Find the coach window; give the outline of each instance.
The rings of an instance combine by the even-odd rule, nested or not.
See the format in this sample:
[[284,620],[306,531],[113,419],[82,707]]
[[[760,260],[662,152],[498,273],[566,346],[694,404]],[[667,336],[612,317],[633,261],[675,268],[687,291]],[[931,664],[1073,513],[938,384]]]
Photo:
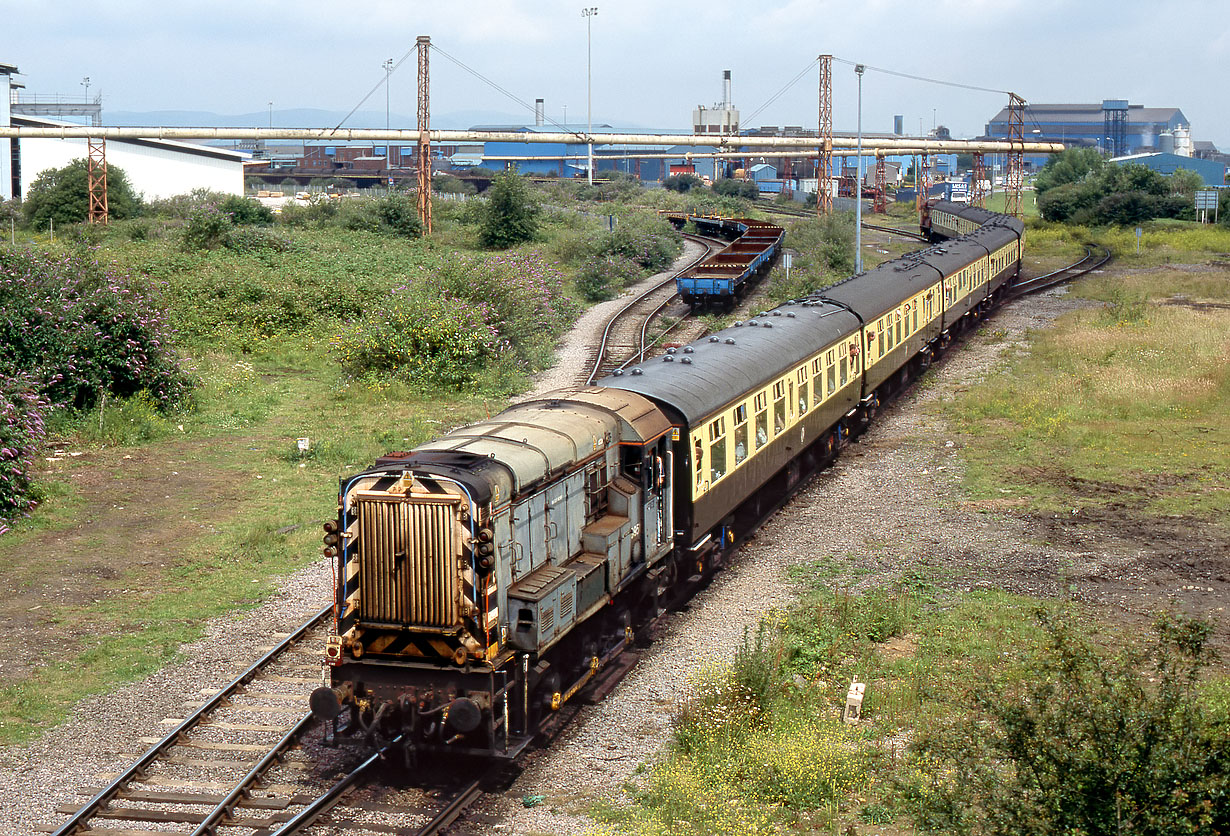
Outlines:
[[848,380],[848,366],[846,354],[842,353],[839,356],[839,380],[840,386],[844,387]]
[[774,435],[779,434],[784,430],[786,422],[786,402],[785,381],[778,381],[774,386],[773,392],[774,402]]
[[696,485],[697,492],[700,491],[704,483],[704,447],[701,437],[697,435],[694,442],[694,462]]
[[755,395],[754,404],[756,428],[756,449],[759,449],[767,443],[768,437],[768,426],[767,395],[764,391]]
[[796,372],[798,396],[798,414],[802,415],[806,413],[809,407],[808,390],[808,377],[806,367],[801,367]]
[[827,353],[826,360],[827,386],[827,393],[831,396],[836,390],[836,374],[835,351],[831,350]]
[[900,343],[902,339],[902,319],[901,312],[897,311],[895,315],[896,343]]
[[880,321],[877,337],[877,358],[883,357],[885,353],[886,339],[886,333],[888,325],[887,321]]
[[746,459],[748,452],[748,414],[746,404],[741,404],[735,408],[734,415],[735,426],[734,431],[734,463],[736,467]]
[[818,406],[824,398],[823,373],[822,359],[818,357],[812,360],[812,377],[813,403]]
[[919,317],[918,313],[919,303],[916,299],[911,308],[912,310],[912,333],[916,333],[919,329]]
[[859,341],[852,341],[849,348],[851,372],[852,375],[858,375],[860,371],[860,362]]
[[710,423],[709,432],[710,477],[711,483],[715,483],[723,477],[727,469],[726,452],[725,418],[721,417]]

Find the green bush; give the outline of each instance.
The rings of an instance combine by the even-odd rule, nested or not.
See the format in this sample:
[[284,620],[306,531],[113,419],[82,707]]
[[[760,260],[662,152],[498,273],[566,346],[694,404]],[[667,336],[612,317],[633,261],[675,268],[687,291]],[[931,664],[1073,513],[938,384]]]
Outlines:
[[[22,204],[22,210],[27,222],[32,226],[43,227],[53,220],[57,224],[81,223],[87,220],[89,212],[89,197],[87,160],[78,158],[62,168],[45,170],[39,174],[30,186]],[[133,190],[123,170],[111,164],[107,169],[107,190],[108,218],[121,219],[138,216],[142,208],[141,200]]]
[[4,521],[28,512],[34,505],[31,482],[35,456],[45,433],[44,416],[48,404],[40,394],[38,382],[26,375],[0,372],[0,535],[9,530]]
[[409,238],[418,238],[422,231],[421,223],[418,215],[417,196],[403,191],[393,193],[377,200],[375,204],[375,212],[384,228],[397,235]]
[[464,390],[472,388],[488,374],[486,367],[498,359],[503,345],[497,330],[485,321],[485,310],[446,296],[441,297],[412,286],[403,286],[393,291],[375,311],[337,336],[333,342],[334,353],[344,369],[357,378],[377,382],[382,378],[396,378],[430,389]]
[[513,252],[479,257],[458,257],[448,259],[437,268],[432,280],[439,291],[482,312],[484,321],[493,327],[519,360],[539,369],[548,362],[556,339],[571,325],[578,311],[576,304],[564,291],[564,276],[536,252]]
[[1206,716],[1199,701],[1199,678],[1211,659],[1209,623],[1167,615],[1156,624],[1156,637],[1148,647],[1132,647],[1110,657],[1080,638],[1069,622],[1040,616],[1050,639],[1044,655],[1036,661],[1030,676],[1010,687],[981,686],[974,698],[975,717],[925,733],[912,748],[920,773],[930,778],[907,787],[907,794],[917,806],[921,826],[946,833],[1031,834],[1132,834],[1230,833],[1230,732],[1224,722]]
[[759,196],[759,187],[754,181],[724,178],[718,180],[713,187],[713,191],[719,195],[729,197],[737,197],[749,200],[757,200]]
[[515,245],[533,240],[538,232],[538,207],[523,179],[514,173],[506,171],[498,174],[486,193],[487,200],[480,229],[479,239],[482,246],[495,249],[506,249]]
[[662,186],[667,189],[682,193],[687,192],[695,188],[703,188],[703,182],[700,178],[693,174],[679,174],[669,176],[662,181]]
[[191,212],[182,231],[182,246],[186,251],[215,249],[223,244],[232,227],[229,217],[218,209],[207,207],[202,207]]
[[274,220],[273,210],[263,205],[253,198],[237,195],[230,195],[223,200],[218,207],[221,212],[229,216],[231,222],[236,225],[265,225],[272,224]]
[[53,254],[24,248],[0,248],[0,345],[0,375],[30,377],[53,406],[89,408],[103,392],[123,398],[144,390],[163,408],[178,401],[187,391],[187,383],[169,346],[170,337],[160,301],[152,288],[143,281],[102,266],[83,253]]
[[621,255],[607,255],[602,257],[592,258],[579,269],[575,281],[576,289],[586,301],[599,302],[614,298],[621,289],[636,279],[641,273],[636,263]]

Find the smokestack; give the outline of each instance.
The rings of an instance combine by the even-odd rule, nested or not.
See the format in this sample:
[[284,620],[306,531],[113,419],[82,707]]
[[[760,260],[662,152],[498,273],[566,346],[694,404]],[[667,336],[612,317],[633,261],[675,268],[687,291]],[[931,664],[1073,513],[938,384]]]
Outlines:
[[535,126],[543,126],[545,123],[545,115],[544,98],[537,98],[535,101]]
[[723,72],[723,96],[722,105],[724,109],[730,108],[732,103],[731,90],[731,70],[728,69]]

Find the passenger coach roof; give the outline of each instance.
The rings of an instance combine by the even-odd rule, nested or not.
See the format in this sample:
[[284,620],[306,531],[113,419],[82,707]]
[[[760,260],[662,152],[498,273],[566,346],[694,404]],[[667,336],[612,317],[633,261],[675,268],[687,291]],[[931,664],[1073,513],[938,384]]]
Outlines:
[[866,321],[873,320],[938,281],[940,277],[937,269],[925,255],[936,248],[931,248],[890,261],[863,273],[845,280],[813,295],[822,299],[828,299],[850,306]]
[[857,319],[847,311],[834,305],[809,301],[783,305],[663,356],[645,362],[621,374],[609,376],[597,382],[596,386],[635,392],[675,408],[689,424],[694,424],[801,363],[822,348],[858,329]]

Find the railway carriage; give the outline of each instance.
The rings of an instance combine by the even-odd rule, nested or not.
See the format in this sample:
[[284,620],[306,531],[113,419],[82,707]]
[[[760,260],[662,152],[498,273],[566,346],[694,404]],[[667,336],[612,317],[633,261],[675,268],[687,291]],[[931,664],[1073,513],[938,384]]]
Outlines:
[[1021,222],[992,214],[977,229],[853,277],[806,299],[795,300],[585,388],[553,392],[409,451],[390,454],[340,484],[337,518],[326,525],[325,553],[336,560],[335,630],[326,648],[323,686],[312,694],[313,712],[336,723],[346,710],[346,730],[385,740],[401,738],[411,752],[453,753],[505,759],[518,755],[558,708],[617,659],[638,627],[695,591],[754,527],[871,419],[882,398],[926,366],[951,335],[993,303],[1020,266]]
[[670,222],[681,227],[690,219],[702,233],[732,241],[727,247],[679,274],[676,281],[677,291],[683,300],[694,307],[720,306],[730,309],[749,284],[770,268],[779,253],[784,231],[780,226],[751,219],[696,216],[673,214],[667,216]]

